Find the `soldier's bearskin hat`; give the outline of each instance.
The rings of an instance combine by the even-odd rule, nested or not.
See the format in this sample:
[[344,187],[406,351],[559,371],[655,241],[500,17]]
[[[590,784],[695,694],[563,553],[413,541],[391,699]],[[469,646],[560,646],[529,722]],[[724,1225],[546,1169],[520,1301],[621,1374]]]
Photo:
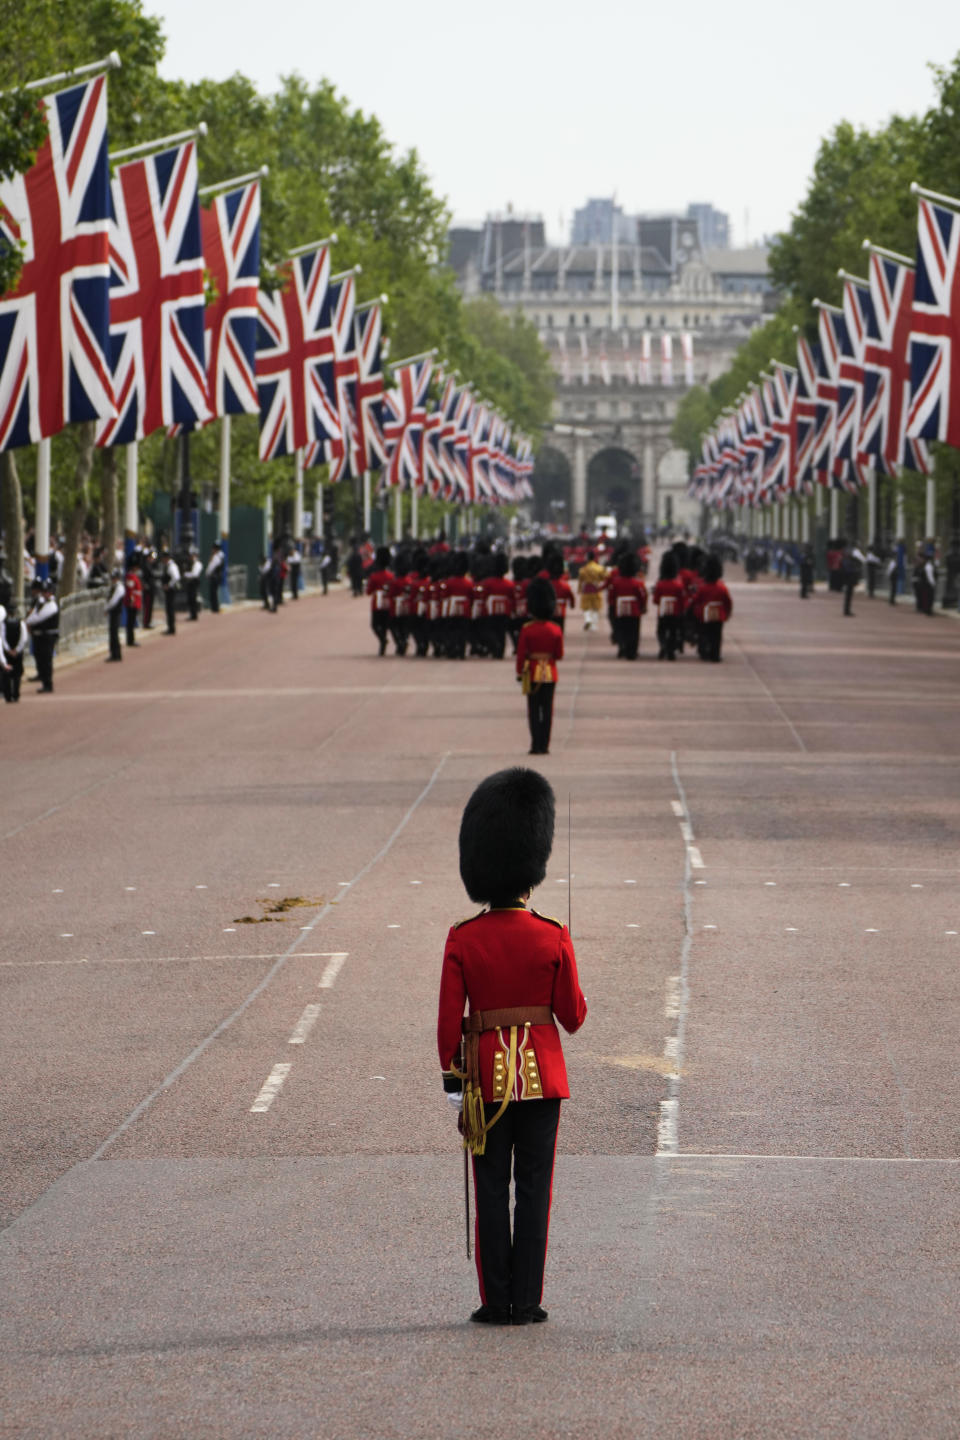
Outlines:
[[460,874],[471,901],[498,906],[516,901],[543,881],[553,842],[556,797],[548,781],[537,771],[524,767],[511,767],[488,776],[476,787],[464,810],[459,834]]
[[526,594],[526,601],[528,614],[535,619],[543,621],[551,620],[556,611],[556,593],[552,584],[547,578],[538,575],[531,580],[528,586]]

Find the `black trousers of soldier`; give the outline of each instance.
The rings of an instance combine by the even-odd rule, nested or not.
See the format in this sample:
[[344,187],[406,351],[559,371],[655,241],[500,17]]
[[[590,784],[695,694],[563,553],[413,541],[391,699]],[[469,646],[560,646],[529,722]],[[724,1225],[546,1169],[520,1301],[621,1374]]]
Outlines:
[[532,753],[547,753],[550,741],[555,683],[546,683],[538,686],[527,696],[528,714]]
[[135,634],[137,619],[137,612],[131,605],[125,608],[126,640],[127,646],[135,646],[137,643],[135,639]]
[[20,652],[9,659],[10,669],[0,671],[0,681],[2,685],[4,698],[7,703],[19,702],[23,667],[23,656]]
[[391,617],[389,609],[380,609],[371,611],[371,626],[379,643],[379,655],[385,654],[388,640],[389,626]]
[[36,634],[33,638],[34,657],[38,678],[44,691],[53,691],[53,662],[56,639],[42,634]]
[[660,654],[672,661],[677,653],[682,647],[682,621],[680,616],[669,615],[658,618],[657,633]]
[[[476,1207],[475,1248],[481,1299],[486,1305],[497,1308],[538,1306],[542,1297],[556,1141],[561,1102],[557,1098],[508,1103],[504,1114],[487,1135],[485,1154],[473,1158]],[[511,1168],[514,1182],[514,1207],[512,1227],[510,1212]]]
[[444,625],[444,645],[446,654],[449,658],[462,659],[466,658],[470,621],[465,617],[455,617],[447,619]]
[[489,639],[490,652],[494,658],[502,659],[504,657],[508,622],[508,616],[490,616],[488,622],[490,641]]
[[638,616],[632,617],[619,617],[614,620],[614,632],[618,650],[618,658],[636,659],[639,647],[640,621]]
[[720,662],[721,656],[723,621],[701,622],[698,646],[699,657],[705,661]]
[[408,641],[408,623],[406,617],[391,617],[388,628],[394,642],[396,655],[406,655]]
[[109,624],[109,639],[110,661],[122,661],[122,652],[120,640],[120,628],[122,607],[118,606],[109,612],[108,618]]
[[143,590],[142,605],[142,624],[144,629],[152,629],[152,617],[154,601],[154,597],[153,593],[150,589],[145,587]]
[[212,576],[209,580],[209,607],[212,613],[219,613],[220,607],[220,589],[219,574]]
[[174,634],[176,630],[175,605],[175,593],[172,587],[164,592],[164,597],[166,616],[167,629],[166,633],[170,634]]

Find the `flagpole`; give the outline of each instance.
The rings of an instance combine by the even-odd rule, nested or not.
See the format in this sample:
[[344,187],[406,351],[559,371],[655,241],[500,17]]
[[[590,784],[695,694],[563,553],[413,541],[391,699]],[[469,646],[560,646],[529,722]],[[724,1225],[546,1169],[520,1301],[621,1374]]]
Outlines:
[[229,536],[231,520],[231,416],[225,413],[221,419],[220,452],[219,521],[219,538],[223,554],[223,563],[221,571],[221,586],[225,599],[228,603],[230,598],[228,578]]
[[371,474],[369,470],[363,471],[363,529],[366,534],[370,534],[371,524]]
[[303,519],[304,471],[303,449],[298,447],[295,452],[295,490],[293,524],[293,538],[299,547],[302,539]]
[[75,79],[87,75],[91,75],[100,71],[120,68],[122,64],[119,54],[114,50],[102,59],[83,66],[71,69],[24,84],[21,88],[25,91],[38,89],[67,80]]
[[125,551],[127,557],[133,549],[138,531],[138,442],[134,441],[125,446],[125,487],[124,510]]
[[49,437],[40,440],[37,445],[36,466],[35,550],[36,565],[35,570],[36,578],[47,580],[49,573],[50,504],[51,442]]
[[418,535],[418,508],[419,488],[415,483],[411,490],[411,534],[413,539],[417,539]]
[[915,269],[915,260],[896,251],[876,245],[867,239],[862,242],[862,248],[866,251],[895,261],[911,269]]
[[205,137],[209,131],[205,121],[200,121],[196,127],[152,140],[123,150],[112,152],[107,156],[111,163],[143,155],[186,141]]
[[335,244],[338,240],[338,234],[334,231],[331,235],[323,239],[293,248],[287,251],[288,258],[294,258],[314,251],[321,248]]
[[395,501],[395,520],[394,524],[395,540],[399,543],[402,538],[402,513],[403,509],[402,496],[402,486],[398,485],[396,488]]
[[213,196],[241,186],[249,182],[267,177],[269,173],[269,164],[264,164],[257,170],[220,182],[198,188],[198,197],[205,197]]
[[910,186],[910,194],[943,204],[960,211],[960,198],[945,195],[922,187],[916,182],[912,182]]
[[314,534],[319,539],[324,539],[323,491],[322,482],[318,481],[316,488],[314,500],[315,507],[314,524]]

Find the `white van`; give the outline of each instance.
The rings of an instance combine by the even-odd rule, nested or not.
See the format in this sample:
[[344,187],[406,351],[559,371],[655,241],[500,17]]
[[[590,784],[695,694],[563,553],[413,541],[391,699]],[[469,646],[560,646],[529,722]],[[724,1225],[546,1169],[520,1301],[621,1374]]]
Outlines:
[[593,527],[593,532],[596,538],[600,537],[601,532],[605,532],[608,539],[613,540],[617,539],[617,519],[615,515],[598,515],[595,519]]

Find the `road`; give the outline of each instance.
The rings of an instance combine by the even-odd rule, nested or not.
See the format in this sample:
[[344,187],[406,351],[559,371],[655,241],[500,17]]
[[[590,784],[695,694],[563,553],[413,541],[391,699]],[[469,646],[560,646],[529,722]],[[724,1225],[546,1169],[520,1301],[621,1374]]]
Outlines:
[[325,1440],[485,1437],[515,1429],[530,1437],[954,1437],[960,1434],[958,1202],[960,1198],[958,624],[858,597],[853,619],[824,591],[801,603],[793,586],[742,583],[732,571],[735,610],[721,666],[656,663],[648,619],[636,665],[570,618],[550,755],[539,762],[556,789],[561,823],[547,880],[532,903],[571,922],[590,1017],[565,1046],[573,1096],[562,1116],[546,1286],[547,1326],[489,1332],[465,1323],[477,1291],[463,1248],[461,1160],[435,1057],[436,990],[445,931],[470,910],[456,872],[459,814],[476,781],[527,756],[526,720],[509,661],[377,658],[364,603],[338,591],[268,612],[236,609],[150,641],[115,667],[94,658],[58,673],[55,694],[4,708],[0,738],[2,817],[0,1291],[3,1295],[0,1436],[28,1437],[321,1437]]

